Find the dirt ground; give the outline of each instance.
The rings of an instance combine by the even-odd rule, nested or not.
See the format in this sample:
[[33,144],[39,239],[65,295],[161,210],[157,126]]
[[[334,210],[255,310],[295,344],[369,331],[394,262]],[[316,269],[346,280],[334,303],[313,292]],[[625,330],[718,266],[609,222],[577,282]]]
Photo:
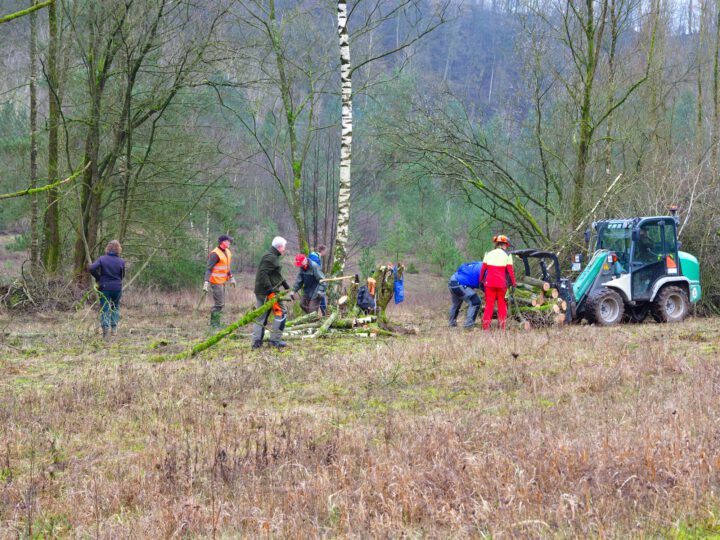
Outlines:
[[[527,332],[487,333],[446,328],[447,290],[443,280],[422,274],[407,276],[407,302],[389,309],[394,320],[420,328],[417,336],[292,341],[287,351],[251,351],[246,328],[193,360],[157,363],[158,355],[181,351],[207,335],[208,302],[196,318],[191,313],[199,292],[167,295],[151,291],[126,292],[119,338],[108,344],[99,339],[96,310],[84,308],[72,313],[0,314],[0,537],[194,538],[205,537],[429,537],[433,538],[710,537],[720,533],[718,490],[720,483],[720,319],[692,319],[680,325],[642,324],[606,329],[580,325]],[[244,276],[238,289],[230,292],[227,321],[239,316],[252,301],[251,276]]]

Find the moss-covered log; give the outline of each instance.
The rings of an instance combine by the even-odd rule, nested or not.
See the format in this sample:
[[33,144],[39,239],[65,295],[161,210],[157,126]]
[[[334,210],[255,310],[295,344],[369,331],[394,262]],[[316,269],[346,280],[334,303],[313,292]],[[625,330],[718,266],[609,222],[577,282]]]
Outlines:
[[38,10],[46,7],[53,3],[56,0],[47,0],[47,1],[39,3],[25,9],[0,17],[0,24],[6,23],[15,19],[25,16]]
[[218,332],[208,339],[195,345],[190,349],[168,357],[164,356],[155,358],[154,361],[160,362],[170,360],[179,360],[192,357],[213,346],[239,328],[251,323],[257,318],[270,310],[275,303],[283,300],[288,293],[284,292],[277,294],[273,299],[268,301],[260,307],[247,313],[241,318]]
[[322,335],[326,333],[332,324],[336,319],[338,315],[338,312],[333,312],[324,322],[320,328],[312,335],[307,337],[314,339],[321,337]]
[[309,323],[313,323],[320,320],[320,316],[317,312],[314,312],[298,317],[288,322],[286,325],[287,328],[294,327],[305,324]]

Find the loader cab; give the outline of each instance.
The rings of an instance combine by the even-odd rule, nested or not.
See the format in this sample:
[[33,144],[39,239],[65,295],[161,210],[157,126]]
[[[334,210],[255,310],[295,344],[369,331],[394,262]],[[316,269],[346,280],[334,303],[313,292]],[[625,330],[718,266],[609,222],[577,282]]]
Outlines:
[[673,218],[663,217],[652,217],[639,220],[632,232],[632,248],[630,260],[632,300],[637,301],[651,301],[654,285],[657,281],[665,276],[676,277],[680,274],[677,239],[676,223]]
[[667,276],[679,276],[680,272],[679,263],[676,224],[674,217],[661,216],[619,220],[607,220],[594,223],[589,246],[591,251],[606,250],[617,256],[616,276],[629,275],[629,280],[622,280],[628,284],[623,289],[627,300],[638,301],[648,301],[652,299],[655,283],[660,279]]
[[633,220],[608,220],[593,223],[592,231],[590,236],[589,249],[591,255],[599,250],[606,250],[615,254],[617,258],[617,272],[622,273],[627,272],[630,267],[630,263],[632,248],[632,242]]

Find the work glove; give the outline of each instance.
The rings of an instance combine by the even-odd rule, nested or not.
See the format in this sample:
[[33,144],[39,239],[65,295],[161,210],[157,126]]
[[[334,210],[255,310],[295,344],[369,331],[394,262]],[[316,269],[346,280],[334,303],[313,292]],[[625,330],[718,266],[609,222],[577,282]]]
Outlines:
[[204,292],[208,292],[210,288],[210,283],[209,281],[205,281],[203,285],[203,289],[202,289]]
[[298,293],[294,291],[293,290],[290,294],[290,298],[292,301],[296,301],[298,298]]
[[514,284],[512,287],[511,285],[511,296],[514,296],[516,288]]
[[234,289],[237,285],[236,278],[235,280],[234,276],[230,278],[230,283]]

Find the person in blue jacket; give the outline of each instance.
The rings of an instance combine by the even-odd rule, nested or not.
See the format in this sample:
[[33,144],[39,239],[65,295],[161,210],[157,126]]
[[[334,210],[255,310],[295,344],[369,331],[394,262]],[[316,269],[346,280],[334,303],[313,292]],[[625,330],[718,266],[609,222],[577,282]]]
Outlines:
[[[308,256],[308,259],[316,264],[322,271],[323,265],[322,258],[324,258],[327,252],[327,247],[324,245],[319,245],[316,250],[311,252]],[[322,316],[326,316],[327,312],[327,298],[324,294],[321,298],[320,308]]]
[[466,319],[464,325],[465,328],[473,328],[482,304],[482,301],[476,290],[482,288],[480,276],[480,272],[482,265],[482,261],[461,264],[449,280],[448,286],[451,296],[451,300],[452,304],[449,311],[449,317],[448,321],[450,327],[455,327],[457,318],[461,307],[464,301],[468,304]]
[[122,249],[118,240],[112,240],[107,245],[104,254],[88,266],[88,270],[97,281],[101,308],[100,320],[104,339],[107,340],[111,335],[116,337],[119,318],[119,308],[123,281],[125,274],[125,260],[120,257]]

